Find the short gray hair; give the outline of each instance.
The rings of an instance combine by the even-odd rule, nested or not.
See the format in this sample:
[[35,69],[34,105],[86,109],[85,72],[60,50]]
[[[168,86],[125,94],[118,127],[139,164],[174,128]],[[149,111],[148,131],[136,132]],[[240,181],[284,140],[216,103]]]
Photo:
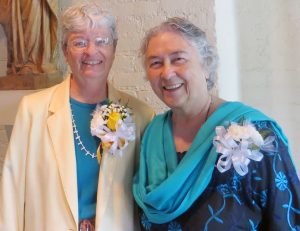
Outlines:
[[96,28],[105,27],[111,30],[111,34],[113,39],[114,48],[117,44],[118,37],[116,29],[116,23],[115,19],[108,11],[102,10],[98,4],[94,3],[85,3],[78,5],[72,6],[65,10],[63,14],[61,19],[62,23],[62,41],[63,45],[66,45],[68,36],[70,32],[78,32],[83,31],[87,29],[92,29]]
[[207,88],[209,90],[213,88],[215,84],[218,64],[218,57],[215,47],[211,46],[205,34],[205,32],[186,19],[178,17],[174,17],[166,20],[156,27],[149,30],[143,40],[140,50],[144,60],[145,65],[145,55],[147,51],[149,43],[152,37],[156,36],[159,32],[170,31],[177,33],[190,42],[192,46],[196,48],[200,57],[202,66],[205,68],[208,73]]

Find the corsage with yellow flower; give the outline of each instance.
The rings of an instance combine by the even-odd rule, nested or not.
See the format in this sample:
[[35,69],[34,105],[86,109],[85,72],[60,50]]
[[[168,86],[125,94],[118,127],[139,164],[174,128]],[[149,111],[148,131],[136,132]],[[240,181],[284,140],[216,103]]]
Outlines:
[[101,139],[101,141],[97,150],[97,156],[99,164],[103,153],[110,153],[108,154],[123,156],[123,151],[128,145],[129,141],[135,140],[135,132],[136,128],[132,118],[130,109],[122,105],[109,101],[108,104],[102,105],[98,105],[93,113],[93,117],[91,121],[91,134]]

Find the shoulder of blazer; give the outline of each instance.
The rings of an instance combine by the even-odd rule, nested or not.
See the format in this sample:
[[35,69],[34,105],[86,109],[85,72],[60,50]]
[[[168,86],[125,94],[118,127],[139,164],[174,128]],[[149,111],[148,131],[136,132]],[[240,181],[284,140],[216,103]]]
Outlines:
[[155,113],[153,109],[149,105],[133,96],[127,93],[117,89],[113,87],[111,83],[108,84],[109,92],[109,96],[112,100],[118,102],[119,100],[121,104],[126,105],[129,107],[136,116],[141,117],[146,121],[148,122],[154,117]]
[[[45,89],[43,89],[34,93],[27,95],[23,97],[21,102],[26,105],[27,109],[30,111],[44,110],[46,108],[50,108],[51,102],[52,104],[54,100],[61,104],[66,102],[63,98],[64,98],[68,97],[69,91],[67,90],[69,85],[69,79],[67,79],[62,82],[49,88]],[[55,96],[58,94],[60,96]]]

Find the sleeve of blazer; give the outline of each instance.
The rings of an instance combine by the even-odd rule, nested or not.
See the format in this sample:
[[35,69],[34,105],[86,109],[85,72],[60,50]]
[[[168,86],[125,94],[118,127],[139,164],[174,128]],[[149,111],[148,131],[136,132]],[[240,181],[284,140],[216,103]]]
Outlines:
[[26,205],[25,202],[25,178],[26,158],[29,146],[30,117],[26,105],[25,99],[23,98],[20,104],[16,117],[15,123],[3,166],[2,177],[0,181],[0,231],[19,231],[23,230],[24,224],[24,209]]

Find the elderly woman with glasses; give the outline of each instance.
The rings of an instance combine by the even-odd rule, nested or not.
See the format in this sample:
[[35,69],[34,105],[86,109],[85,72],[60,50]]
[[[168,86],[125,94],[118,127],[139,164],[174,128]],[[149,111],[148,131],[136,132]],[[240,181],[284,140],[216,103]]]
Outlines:
[[20,104],[3,168],[3,172],[0,188],[0,230],[20,231],[63,230],[101,230],[120,231],[135,230],[134,207],[131,188],[135,156],[139,148],[139,138],[147,123],[153,116],[153,112],[147,105],[132,97],[113,88],[108,82],[108,76],[114,59],[117,42],[117,32],[114,18],[107,12],[101,10],[97,4],[85,4],[69,8],[62,14],[62,47],[65,58],[71,70],[70,75],[60,84],[23,98]]
[[214,48],[210,45],[203,31],[184,18],[171,18],[147,32],[141,51],[144,56],[144,65],[148,79],[155,93],[171,109],[163,114],[156,116],[146,129],[141,143],[140,166],[134,180],[133,191],[135,199],[141,209],[140,220],[142,230],[172,231],[188,230],[203,231],[238,230],[300,230],[300,183],[290,156],[290,151],[286,137],[276,122],[257,110],[238,102],[228,102],[214,95],[211,90],[214,85],[217,66],[217,55]]

